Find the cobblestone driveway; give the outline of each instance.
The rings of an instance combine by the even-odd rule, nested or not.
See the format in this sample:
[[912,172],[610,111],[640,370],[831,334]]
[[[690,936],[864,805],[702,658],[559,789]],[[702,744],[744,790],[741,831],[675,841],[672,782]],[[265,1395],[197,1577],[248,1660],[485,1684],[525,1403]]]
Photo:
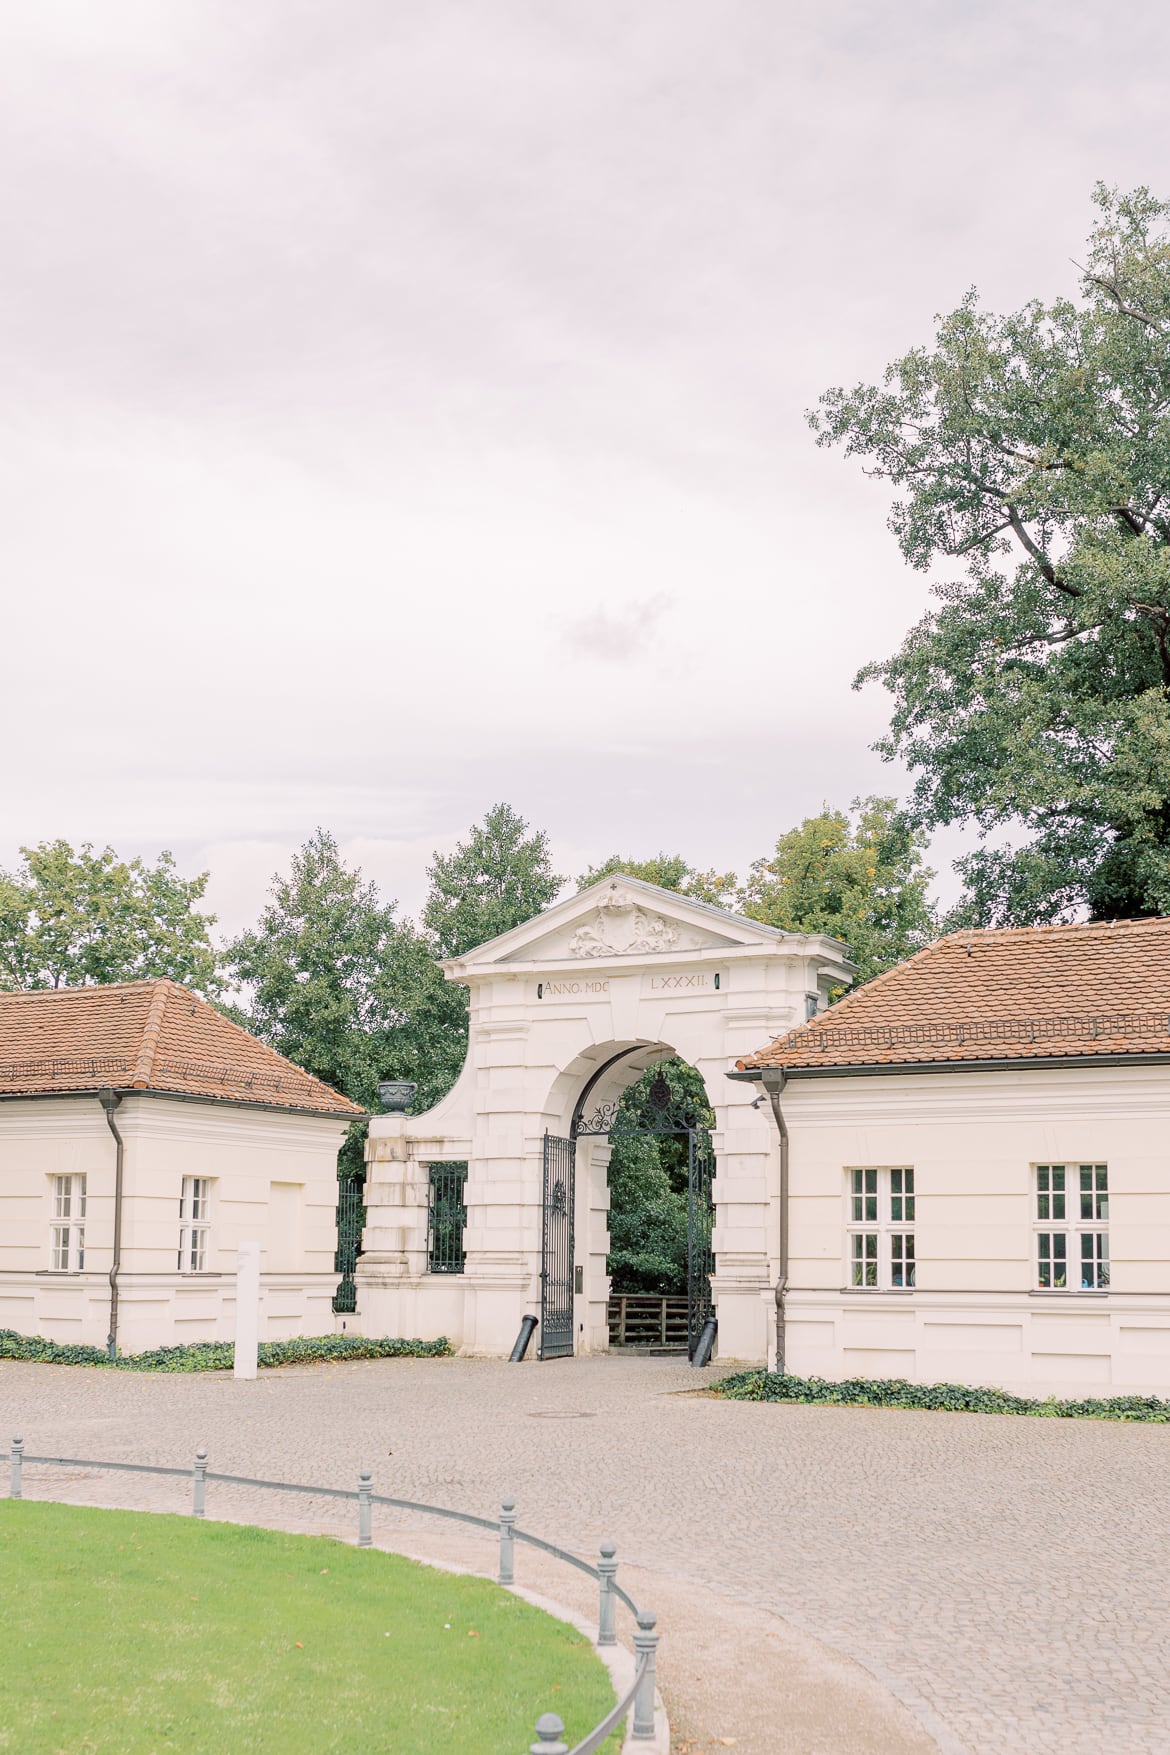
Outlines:
[[29,1452],[185,1464],[202,1441],[219,1471],[350,1486],[361,1463],[374,1468],[376,1491],[481,1512],[514,1491],[525,1526],[584,1552],[612,1534],[624,1559],[774,1612],[865,1665],[914,1711],[944,1749],[986,1755],[1167,1753],[1170,1739],[1170,1428],[961,1415],[720,1403],[693,1393],[699,1374],[671,1360],[603,1358],[521,1366],[474,1360],[368,1362],[265,1373],[254,1385],[213,1377],[138,1376],[0,1363],[0,1432],[23,1431]]

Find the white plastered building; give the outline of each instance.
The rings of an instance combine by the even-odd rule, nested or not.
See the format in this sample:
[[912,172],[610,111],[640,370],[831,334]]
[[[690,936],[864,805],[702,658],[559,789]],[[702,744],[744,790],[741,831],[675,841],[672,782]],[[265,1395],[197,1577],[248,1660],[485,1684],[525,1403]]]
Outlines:
[[787,1268],[769,1353],[794,1374],[987,1385],[1033,1396],[1170,1396],[1170,919],[951,934],[742,1063],[736,1075],[765,1089],[788,1136]]
[[184,1342],[234,1338],[236,1252],[243,1241],[261,1245],[261,1339],[334,1333],[333,1297],[337,1290],[337,1156],[348,1127],[364,1111],[230,1022],[199,997],[170,981],[0,995],[0,1327],[66,1344],[112,1345],[125,1354]]

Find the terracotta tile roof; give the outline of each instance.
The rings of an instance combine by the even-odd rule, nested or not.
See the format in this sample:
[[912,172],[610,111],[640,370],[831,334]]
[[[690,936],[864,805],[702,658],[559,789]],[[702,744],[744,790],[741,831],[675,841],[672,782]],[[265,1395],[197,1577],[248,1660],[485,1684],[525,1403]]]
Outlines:
[[24,1095],[92,1091],[107,1087],[123,1090],[137,1089],[216,1098],[225,1101],[357,1116],[365,1112],[336,1090],[302,1070],[232,1022],[197,995],[172,981],[159,980],[32,992],[0,992],[0,1095]]
[[1170,1053],[1170,918],[1122,922],[951,933],[842,1000],[838,1004],[738,1064],[741,1069],[774,1066],[790,1069],[1130,1054]]

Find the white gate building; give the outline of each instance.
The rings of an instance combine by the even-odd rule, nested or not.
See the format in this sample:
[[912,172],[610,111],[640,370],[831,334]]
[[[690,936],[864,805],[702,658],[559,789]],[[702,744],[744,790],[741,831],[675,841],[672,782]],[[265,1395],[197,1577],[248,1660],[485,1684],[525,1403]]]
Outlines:
[[[370,1123],[364,1252],[357,1265],[357,1326],[367,1333],[449,1337],[464,1352],[506,1357],[526,1315],[539,1319],[545,1258],[546,1138],[569,1141],[586,1101],[593,1110],[612,1102],[652,1062],[678,1055],[701,1073],[714,1116],[714,1268],[711,1284],[722,1356],[762,1361],[768,1353],[780,1250],[779,1167],[774,1119],[754,1086],[727,1080],[737,1060],[810,1017],[853,972],[840,943],[824,936],[788,934],[626,876],[604,880],[444,967],[445,975],[470,989],[470,1032],[466,1064],[450,1094],[429,1113],[381,1115]],[[572,1351],[595,1352],[608,1347],[608,1140],[601,1134],[576,1138],[572,1207]],[[465,1222],[457,1261],[435,1259],[433,1166],[466,1163]]]

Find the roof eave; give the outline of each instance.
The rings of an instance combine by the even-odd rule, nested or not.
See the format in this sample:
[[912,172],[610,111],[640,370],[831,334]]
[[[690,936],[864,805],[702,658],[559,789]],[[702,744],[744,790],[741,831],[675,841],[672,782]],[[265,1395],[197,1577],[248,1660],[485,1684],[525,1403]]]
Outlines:
[[770,1070],[781,1070],[787,1079],[891,1075],[921,1073],[971,1072],[1111,1066],[1170,1064],[1170,1051],[1157,1050],[1147,1052],[1109,1053],[1055,1056],[1030,1056],[956,1060],[859,1063],[835,1063],[813,1066],[788,1064],[778,1061],[759,1063],[740,1069],[744,1077]]
[[[373,1113],[360,1110],[353,1111],[266,1102],[258,1100],[121,1085],[108,1085],[99,1089],[111,1091],[120,1098],[134,1097],[196,1103],[222,1107],[227,1106],[287,1114],[333,1119],[348,1125],[373,1118]],[[88,1087],[45,1091],[0,1091],[0,1102],[31,1101],[54,1099],[98,1098],[99,1087]]]

